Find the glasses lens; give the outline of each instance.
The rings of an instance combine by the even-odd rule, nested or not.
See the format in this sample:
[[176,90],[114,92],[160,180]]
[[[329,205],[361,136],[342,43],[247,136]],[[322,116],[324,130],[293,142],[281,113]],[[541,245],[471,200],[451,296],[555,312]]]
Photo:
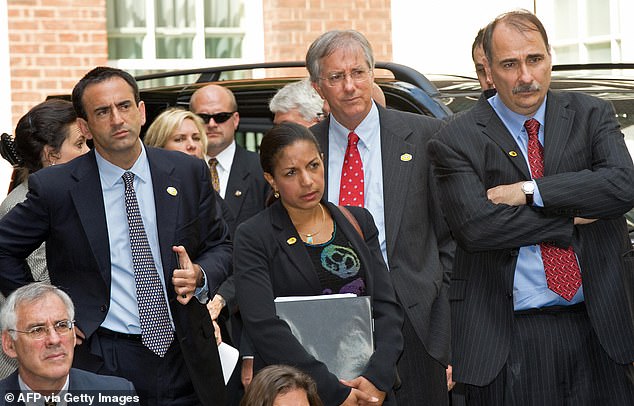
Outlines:
[[211,119],[213,119],[215,123],[220,124],[225,122],[231,118],[234,113],[232,112],[220,112],[222,113],[210,114],[202,113],[198,114],[206,125],[207,124],[209,123]]
[[73,322],[69,320],[64,320],[57,322],[54,326],[54,328],[57,334],[62,335],[66,334],[71,330],[73,326]]

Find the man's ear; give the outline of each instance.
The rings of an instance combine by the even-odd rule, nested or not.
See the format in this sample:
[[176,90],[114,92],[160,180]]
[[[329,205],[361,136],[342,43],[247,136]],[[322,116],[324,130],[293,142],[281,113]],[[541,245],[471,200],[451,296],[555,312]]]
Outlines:
[[493,77],[492,79],[491,69],[489,63],[488,58],[485,57],[482,59],[486,76],[486,82],[490,85],[494,86]]
[[77,120],[77,124],[82,134],[87,139],[92,139],[92,135],[90,131],[86,120],[82,118],[78,118]]
[[143,101],[140,101],[138,105],[138,109],[141,115],[142,120],[141,125],[144,125],[146,121],[146,118],[145,105]]
[[8,331],[3,331],[2,334],[2,348],[6,355],[10,357],[11,358],[17,358],[17,353],[15,349],[15,343],[13,339],[10,335]]

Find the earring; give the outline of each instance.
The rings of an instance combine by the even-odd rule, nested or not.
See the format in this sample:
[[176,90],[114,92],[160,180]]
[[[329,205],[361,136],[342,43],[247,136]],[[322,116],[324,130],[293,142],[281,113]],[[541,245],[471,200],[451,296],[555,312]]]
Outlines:
[[274,196],[277,200],[280,196],[278,191],[274,191]]

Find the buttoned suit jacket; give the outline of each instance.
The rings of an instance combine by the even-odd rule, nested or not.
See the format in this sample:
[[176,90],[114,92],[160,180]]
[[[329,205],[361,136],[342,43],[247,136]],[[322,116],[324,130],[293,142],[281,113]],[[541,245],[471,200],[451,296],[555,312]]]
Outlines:
[[[308,252],[282,204],[278,200],[268,208],[238,227],[234,244],[234,274],[237,290],[238,301],[245,327],[255,347],[257,356],[266,364],[284,364],[293,365],[308,373],[316,380],[320,396],[325,405],[337,405],[342,403],[351,390],[339,382],[336,376],[330,373],[324,364],[312,357],[293,336],[287,324],[276,316],[274,297],[319,295],[323,294],[317,273]],[[378,243],[378,232],[369,211],[355,207],[348,207],[363,231],[365,241],[334,204],[327,203],[327,207],[337,225],[337,232],[342,232],[350,242],[365,270],[366,294],[371,297],[374,319],[375,351],[363,375],[382,391],[389,392],[395,383],[396,375],[396,363],[404,345],[400,329],[403,319],[402,310],[396,301],[395,294],[383,261]],[[321,329],[329,326],[316,326],[316,333]]]
[[[544,128],[544,177],[536,180],[545,207],[496,205],[487,199],[487,189],[531,179],[529,168],[516,142],[484,97],[469,111],[455,118],[429,145],[443,204],[449,224],[458,243],[450,290],[452,317],[452,359],[454,380],[481,386],[490,383],[498,374],[509,355],[513,325],[513,283],[519,248],[547,241],[565,247],[572,245],[580,263],[585,304],[593,328],[607,354],[618,363],[625,364],[634,361],[633,285],[624,283],[634,270],[634,260],[623,214],[634,205],[634,169],[611,105],[602,100],[578,93],[560,93],[548,92]],[[573,226],[573,216],[599,220],[589,225]]]
[[[110,300],[111,272],[110,251],[102,190],[94,150],[65,164],[42,169],[29,177],[29,191],[26,201],[19,204],[0,220],[0,288],[5,295],[33,280],[24,263],[24,258],[42,242],[46,241],[47,263],[51,282],[68,292],[75,304],[77,325],[89,339],[106,317]],[[212,295],[230,272],[231,252],[227,226],[219,217],[208,168],[203,161],[178,152],[145,147],[152,177],[156,210],[156,222],[165,283],[176,334],[195,389],[203,404],[221,404],[224,400],[224,386],[217,348],[213,338],[213,327],[206,307],[194,298],[186,305],[178,304],[171,279],[173,270],[179,267],[171,246],[183,245],[193,261],[203,267]],[[76,349],[76,361],[83,359],[81,351],[87,351],[85,344]],[[99,366],[82,364],[83,368],[96,370]]]
[[[74,395],[86,394],[91,396],[95,396],[95,400],[91,405],[112,404],[112,402],[101,403],[97,397],[99,393],[108,396],[116,395],[121,397],[136,396],[136,392],[132,383],[124,378],[104,375],[99,375],[79,369],[71,368],[69,372],[69,381],[68,392]],[[5,393],[12,393],[17,401],[20,392],[21,392],[18,379],[18,371],[16,371],[6,378],[0,381],[0,393],[2,393],[2,397],[0,401],[0,405],[5,406],[24,405],[24,402],[19,401],[7,402]],[[138,405],[140,402],[128,401],[125,405]],[[84,404],[76,402],[68,402],[74,404]],[[84,403],[89,405],[89,402]]]
[[[432,135],[441,127],[442,121],[425,116],[386,109],[377,105],[379,113],[383,180],[383,196],[388,265],[397,297],[428,353],[442,364],[447,365],[450,351],[450,313],[448,299],[448,287],[455,246],[439,206],[427,151],[427,144]],[[325,177],[328,181],[329,118],[311,128],[322,148],[326,171]],[[409,355],[415,357],[415,352]]]

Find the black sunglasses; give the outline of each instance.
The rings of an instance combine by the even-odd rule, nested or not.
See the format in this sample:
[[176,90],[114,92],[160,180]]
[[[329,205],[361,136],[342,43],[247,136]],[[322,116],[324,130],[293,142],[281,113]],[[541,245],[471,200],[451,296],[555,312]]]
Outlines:
[[213,119],[215,123],[220,124],[225,122],[229,120],[235,112],[219,112],[221,113],[211,114],[201,113],[197,114],[203,121],[207,125],[210,121],[210,119]]

